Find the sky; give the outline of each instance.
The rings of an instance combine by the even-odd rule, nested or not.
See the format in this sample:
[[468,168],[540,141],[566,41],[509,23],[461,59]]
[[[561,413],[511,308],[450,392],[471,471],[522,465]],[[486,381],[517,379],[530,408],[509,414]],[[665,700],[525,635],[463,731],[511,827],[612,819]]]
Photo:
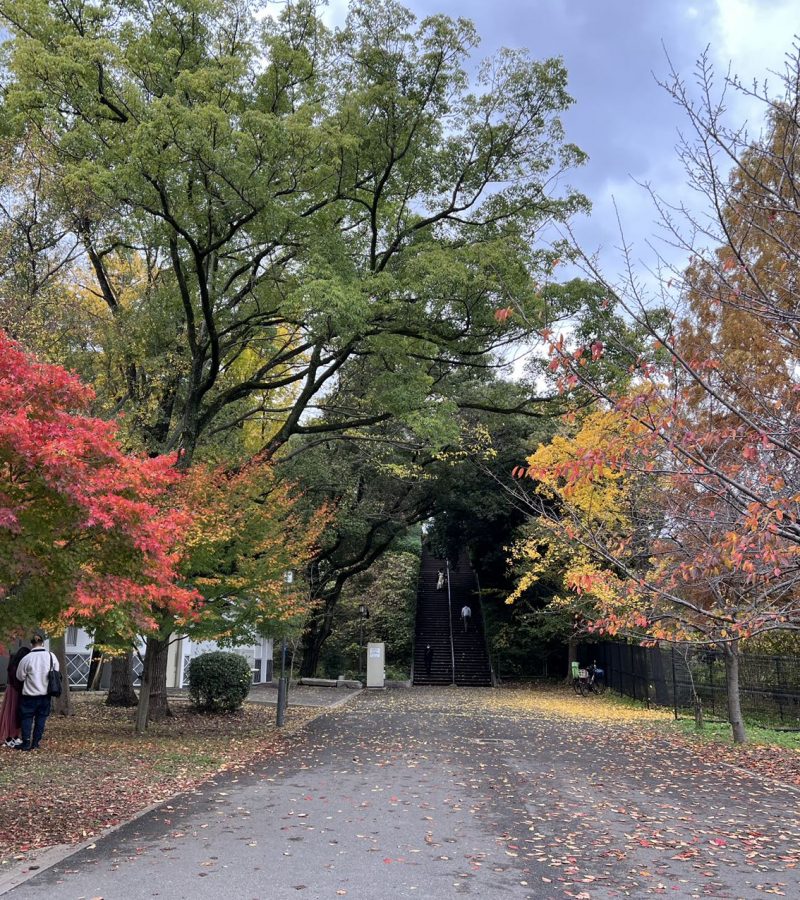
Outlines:
[[[569,180],[589,197],[594,207],[590,219],[576,223],[576,234],[585,251],[599,250],[605,267],[621,265],[615,202],[628,240],[646,263],[650,255],[645,242],[658,234],[651,200],[637,182],[647,182],[667,200],[688,199],[683,171],[675,153],[679,128],[686,128],[685,118],[657,82],[668,75],[667,53],[677,71],[690,80],[697,56],[708,46],[711,58],[721,75],[731,66],[746,82],[766,77],[777,86],[777,79],[768,72],[779,70],[796,33],[800,33],[800,2],[796,0],[403,0],[419,18],[436,12],[473,19],[482,40],[477,57],[487,56],[500,47],[527,48],[534,57],[562,56],[568,71],[570,90],[576,102],[563,118],[568,138],[589,154],[589,162]],[[734,121],[750,120],[758,132],[757,108],[742,102],[730,109]],[[331,0],[327,16],[332,25],[343,22],[347,0]]]

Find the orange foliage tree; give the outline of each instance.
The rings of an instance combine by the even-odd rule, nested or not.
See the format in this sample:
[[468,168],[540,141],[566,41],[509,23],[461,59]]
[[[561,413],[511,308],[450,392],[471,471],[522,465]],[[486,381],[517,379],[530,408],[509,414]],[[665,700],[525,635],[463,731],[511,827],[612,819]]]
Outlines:
[[[558,520],[605,565],[592,578],[622,578],[621,588],[598,620],[598,628],[630,631],[655,639],[709,643],[723,651],[728,679],[729,716],[735,741],[745,740],[738,695],[738,662],[741,639],[775,630],[800,629],[800,296],[797,289],[800,272],[800,171],[796,151],[800,135],[797,116],[800,61],[796,55],[786,64],[785,95],[751,94],[766,105],[765,135],[758,141],[724,125],[724,98],[713,100],[713,72],[704,59],[699,69],[704,101],[694,104],[677,74],[667,87],[689,115],[697,139],[681,148],[689,179],[706,193],[709,207],[683,227],[658,197],[671,238],[691,256],[689,266],[678,271],[662,260],[663,283],[651,301],[640,278],[618,285],[607,282],[587,256],[584,265],[607,288],[608,304],[652,339],[649,351],[614,345],[616,356],[629,355],[628,390],[610,391],[598,374],[607,348],[602,337],[578,347],[568,334],[551,339],[552,367],[564,390],[580,386],[612,413],[622,426],[545,473],[533,463],[522,472],[538,478],[558,479]],[[638,511],[648,546],[644,554],[591,528],[571,502],[569,493],[594,482],[599,471],[616,473],[623,479],[648,478],[649,495]],[[725,88],[743,90],[734,79]]]
[[188,634],[199,639],[213,637],[222,642],[243,643],[265,634],[278,637],[288,629],[297,628],[310,610],[309,590],[302,577],[286,578],[286,572],[302,573],[317,551],[321,536],[331,519],[331,510],[325,505],[314,508],[304,503],[301,490],[277,476],[272,464],[254,461],[235,474],[198,464],[189,471],[182,487],[184,503],[195,512],[183,546],[184,554],[183,569],[207,600],[202,613],[190,626]]

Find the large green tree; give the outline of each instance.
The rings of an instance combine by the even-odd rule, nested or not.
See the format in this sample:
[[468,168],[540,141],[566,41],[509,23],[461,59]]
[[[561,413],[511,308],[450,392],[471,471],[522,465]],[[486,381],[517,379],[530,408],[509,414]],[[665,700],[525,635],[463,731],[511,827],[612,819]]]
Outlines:
[[[554,185],[584,155],[564,140],[559,115],[571,102],[560,60],[533,61],[521,52],[501,51],[481,66],[472,86],[465,70],[478,39],[470,22],[435,15],[420,22],[394,0],[354,0],[343,29],[327,29],[314,2],[289,3],[276,18],[264,16],[256,3],[217,0],[62,0],[1,0],[0,12],[8,28],[1,116],[3,238],[14,250],[0,277],[4,312],[14,333],[42,344],[92,379],[104,409],[125,411],[130,444],[154,453],[178,449],[185,467],[199,454],[237,463],[252,455],[273,456],[293,440],[340,434],[356,440],[388,425],[434,448],[455,440],[457,411],[494,405],[480,391],[481,375],[509,345],[547,322],[551,310],[540,292],[557,251],[536,248],[540,230],[584,207],[586,201],[568,189],[558,196]],[[149,642],[163,670],[168,620],[163,633]],[[66,289],[67,301],[54,305],[54,283]]]
[[[580,151],[563,141],[558,114],[570,103],[560,61],[537,62],[505,50],[481,67],[475,91],[470,91],[464,65],[477,40],[471,24],[436,15],[418,24],[410,12],[395,2],[354,2],[343,29],[328,32],[312,3],[290,3],[277,19],[257,20],[255,5],[209,0],[35,3],[4,0],[1,11],[13,34],[6,53],[5,125],[28,162],[16,182],[14,167],[5,169],[7,188],[20,196],[7,228],[25,229],[25,208],[43,215],[32,193],[46,194],[50,222],[27,255],[52,256],[81,247],[84,271],[71,270],[105,306],[105,321],[67,349],[107,384],[108,402],[129,410],[140,440],[151,450],[180,449],[188,463],[205,438],[250,420],[261,423],[267,453],[297,433],[349,429],[399,416],[420,430],[434,413],[447,414],[458,399],[444,376],[455,368],[485,364],[488,355],[526,332],[521,315],[499,322],[494,313],[512,300],[540,320],[535,276],[550,256],[530,249],[540,228],[583,205],[577,194],[551,195],[554,176],[583,159]],[[365,357],[377,361],[367,382],[359,378],[349,406],[342,403],[323,422],[309,423],[303,414],[326,405],[326,393]],[[50,262],[53,277],[68,277]]]

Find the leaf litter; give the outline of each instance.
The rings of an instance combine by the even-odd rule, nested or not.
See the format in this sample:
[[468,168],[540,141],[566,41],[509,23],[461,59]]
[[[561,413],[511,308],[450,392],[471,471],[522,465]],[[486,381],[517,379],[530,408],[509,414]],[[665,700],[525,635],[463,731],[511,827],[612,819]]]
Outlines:
[[146,736],[134,734],[132,710],[105,707],[102,696],[73,695],[74,716],[63,718],[53,715],[48,720],[42,747],[38,753],[1,752],[0,776],[0,865],[5,867],[28,859],[36,851],[52,845],[78,843],[126,820],[144,808],[205,782],[221,771],[240,768],[285,743],[292,730],[316,715],[312,709],[292,708],[282,735],[276,728],[274,707],[247,703],[238,713],[214,716],[193,712],[185,701],[171,701],[172,717],[151,725]]

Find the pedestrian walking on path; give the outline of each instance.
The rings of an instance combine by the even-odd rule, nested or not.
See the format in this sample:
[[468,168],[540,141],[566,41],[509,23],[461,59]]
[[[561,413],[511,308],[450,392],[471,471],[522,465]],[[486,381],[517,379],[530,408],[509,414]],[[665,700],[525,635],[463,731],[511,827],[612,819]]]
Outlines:
[[43,647],[43,638],[37,634],[31,638],[31,650],[17,665],[17,677],[23,682],[20,701],[22,744],[16,749],[25,750],[37,750],[44,732],[46,720],[50,713],[51,699],[49,692],[49,673],[51,669],[59,672],[59,664],[57,658]]
[[468,629],[469,622],[471,617],[471,609],[469,605],[465,604],[461,610],[461,616],[463,621],[464,629],[465,634]]
[[444,584],[445,580],[444,572],[441,568],[438,570],[437,577],[436,590],[441,590],[444,588]]
[[424,656],[424,661],[426,673],[426,677],[430,678],[432,669],[432,665],[434,653],[433,649],[430,644],[427,644],[425,649]]

